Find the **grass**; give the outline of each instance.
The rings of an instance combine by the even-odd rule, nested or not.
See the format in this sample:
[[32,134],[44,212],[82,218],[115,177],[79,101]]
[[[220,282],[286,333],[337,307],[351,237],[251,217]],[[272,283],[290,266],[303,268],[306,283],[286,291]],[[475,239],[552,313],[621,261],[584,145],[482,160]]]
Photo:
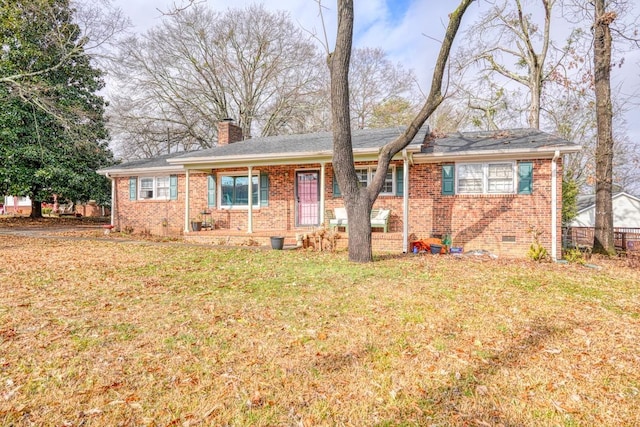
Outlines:
[[345,255],[298,251],[255,251],[138,243],[60,240],[0,236],[0,425],[89,426],[117,425],[394,426],[592,426],[640,425],[639,273],[619,263],[604,263],[602,270],[575,265],[536,264],[523,260],[481,260],[428,256],[381,257],[372,265],[351,265]]

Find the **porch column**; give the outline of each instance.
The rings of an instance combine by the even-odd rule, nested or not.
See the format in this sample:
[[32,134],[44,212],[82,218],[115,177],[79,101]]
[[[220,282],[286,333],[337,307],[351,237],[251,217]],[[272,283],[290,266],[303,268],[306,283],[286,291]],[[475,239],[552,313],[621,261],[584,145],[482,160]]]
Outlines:
[[560,152],[556,150],[553,158],[551,164],[551,176],[552,180],[551,189],[551,237],[552,241],[551,244],[551,257],[553,261],[557,261],[557,161],[560,156]]
[[[111,181],[111,212],[110,225],[115,226],[115,221],[116,201],[116,192],[117,190],[115,178],[110,176],[107,174],[108,177]],[[57,198],[54,194],[55,204],[57,204]],[[104,210],[104,205],[103,208]]]
[[184,227],[184,233],[188,233],[189,231],[190,211],[189,206],[189,198],[190,176],[190,170],[186,168],[185,183],[185,204]]
[[253,199],[252,192],[253,194],[252,177],[252,166],[248,166],[248,214],[247,233],[253,233]]
[[321,163],[320,187],[320,225],[324,226],[325,217],[325,192],[326,188],[325,181],[326,163]]
[[408,253],[408,246],[409,224],[409,161],[406,149],[404,149],[402,153],[403,157],[403,206],[403,253]]

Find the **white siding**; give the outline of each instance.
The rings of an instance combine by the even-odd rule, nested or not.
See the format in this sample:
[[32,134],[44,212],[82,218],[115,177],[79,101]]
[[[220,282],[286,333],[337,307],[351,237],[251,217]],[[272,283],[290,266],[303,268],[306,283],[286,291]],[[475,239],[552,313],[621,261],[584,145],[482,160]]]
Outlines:
[[[613,214],[614,228],[640,228],[640,199],[623,193],[614,196],[612,200],[613,208]],[[574,227],[594,227],[595,223],[595,206],[591,206],[579,214],[570,225]]]

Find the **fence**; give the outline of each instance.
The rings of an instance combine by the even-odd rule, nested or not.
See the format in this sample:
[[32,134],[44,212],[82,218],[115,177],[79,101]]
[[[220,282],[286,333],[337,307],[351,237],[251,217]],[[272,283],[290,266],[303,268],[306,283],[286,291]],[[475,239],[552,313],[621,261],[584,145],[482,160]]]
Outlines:
[[[588,248],[592,247],[594,239],[594,227],[568,227],[563,229],[563,247]],[[621,251],[638,250],[640,247],[640,228],[614,228],[614,243],[616,250]]]

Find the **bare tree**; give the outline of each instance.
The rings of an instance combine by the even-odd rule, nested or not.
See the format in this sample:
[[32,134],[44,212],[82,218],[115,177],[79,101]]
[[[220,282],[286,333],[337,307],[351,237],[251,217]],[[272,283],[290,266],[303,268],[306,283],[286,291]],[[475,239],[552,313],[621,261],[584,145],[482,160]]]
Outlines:
[[455,100],[451,98],[446,98],[437,109],[430,117],[427,122],[435,134],[444,133],[452,133],[463,129],[469,120],[467,109],[462,106]]
[[406,98],[400,97],[394,97],[376,105],[373,108],[373,112],[370,120],[368,120],[368,127],[375,128],[386,128],[400,126],[409,122],[417,114],[417,106]]
[[354,11],[353,0],[338,0],[338,25],[335,49],[329,56],[328,61],[331,77],[331,92],[333,127],[333,163],[337,179],[343,195],[349,221],[350,234],[348,243],[349,259],[356,262],[372,262],[372,256],[370,215],[372,206],[383,186],[391,158],[408,145],[425,122],[443,100],[442,88],[443,78],[452,45],[466,10],[473,0],[462,0],[459,6],[449,16],[449,22],[436,63],[429,94],[419,113],[415,116],[403,134],[381,148],[378,158],[377,170],[372,181],[368,187],[360,187],[355,169],[351,135],[349,99],[349,66],[352,48]]
[[208,148],[216,142],[216,122],[227,117],[236,117],[247,139],[255,133],[267,135],[282,131],[291,114],[297,114],[313,87],[313,82],[318,77],[315,46],[304,33],[293,24],[286,12],[269,12],[262,6],[250,6],[244,9],[230,9],[218,13],[203,5],[195,4],[188,8],[163,16],[162,22],[142,36],[130,38],[121,48],[118,93],[113,94],[114,111],[119,112],[113,127],[124,134],[115,136],[119,139],[129,141],[147,138],[161,145],[168,146],[167,133],[179,143],[181,149]]
[[389,100],[400,97],[411,98],[411,91],[415,78],[412,71],[404,70],[400,64],[394,64],[386,57],[386,53],[381,48],[360,48],[353,50],[349,74],[350,104],[353,126],[359,129],[368,127],[375,108]]
[[[497,75],[509,82],[513,82],[526,88],[528,97],[526,120],[529,127],[540,128],[541,101],[544,87],[550,76],[560,64],[567,49],[553,50],[554,54],[559,52],[558,58],[551,58],[553,47],[551,35],[552,12],[557,0],[535,0],[540,4],[541,24],[536,23],[535,15],[524,9],[528,5],[520,0],[501,0],[472,27],[466,32],[472,45],[462,55],[465,59],[464,67],[481,67],[480,77],[487,73]],[[484,118],[493,109],[492,102],[484,102],[480,99],[473,99],[468,102],[478,111],[485,110]],[[501,96],[492,95],[485,96],[485,100],[499,99],[505,95],[504,88]],[[547,61],[553,59],[553,63],[547,66]],[[569,43],[573,42],[570,36]]]

